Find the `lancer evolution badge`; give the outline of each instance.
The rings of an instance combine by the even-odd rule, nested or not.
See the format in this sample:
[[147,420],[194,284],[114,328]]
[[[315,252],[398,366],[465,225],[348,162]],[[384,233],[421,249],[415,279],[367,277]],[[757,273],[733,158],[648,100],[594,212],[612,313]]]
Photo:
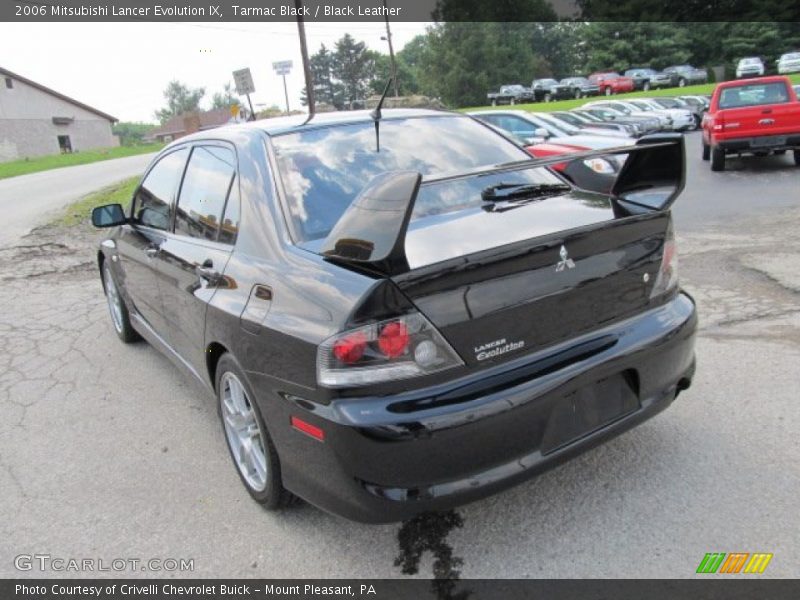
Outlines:
[[556,266],[556,272],[561,272],[566,268],[571,269],[575,267],[574,261],[568,257],[568,252],[564,245],[562,245],[559,252],[559,255],[561,259]]

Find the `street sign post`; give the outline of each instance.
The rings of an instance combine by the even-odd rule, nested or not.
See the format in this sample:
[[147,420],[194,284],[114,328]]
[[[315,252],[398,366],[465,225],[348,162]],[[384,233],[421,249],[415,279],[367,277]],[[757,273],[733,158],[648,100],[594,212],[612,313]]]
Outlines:
[[276,75],[282,76],[284,88],[286,107],[286,114],[290,112],[286,81],[286,77],[291,71],[293,64],[294,63],[290,60],[273,62],[272,65]]
[[234,71],[233,74],[236,90],[239,95],[246,95],[250,109],[250,120],[255,120],[255,114],[250,96],[250,94],[255,92],[254,82],[249,68],[245,68]]

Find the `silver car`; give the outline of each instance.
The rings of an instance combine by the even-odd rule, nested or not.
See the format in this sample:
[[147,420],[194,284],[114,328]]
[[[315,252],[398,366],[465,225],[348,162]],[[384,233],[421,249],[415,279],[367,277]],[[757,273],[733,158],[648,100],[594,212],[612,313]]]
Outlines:
[[782,55],[777,62],[777,68],[778,74],[786,74],[800,72],[800,52],[790,52]]

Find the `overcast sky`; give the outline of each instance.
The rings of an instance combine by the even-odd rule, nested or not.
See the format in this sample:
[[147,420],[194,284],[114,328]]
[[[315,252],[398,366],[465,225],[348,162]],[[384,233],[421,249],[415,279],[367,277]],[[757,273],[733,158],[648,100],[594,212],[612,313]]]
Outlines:
[[[177,79],[193,87],[206,87],[204,107],[208,107],[213,93],[222,90],[224,84],[232,81],[231,71],[245,67],[251,68],[257,92],[251,96],[254,104],[285,106],[282,80],[272,72],[272,61],[294,60],[294,68],[287,78],[290,108],[301,109],[299,98],[303,81],[296,23],[175,23],[0,23],[0,66],[114,116],[123,121],[154,121],[153,112],[164,105],[163,91],[170,79]],[[385,23],[306,23],[309,52],[314,53],[323,42],[329,47],[346,32],[376,51],[388,53],[387,43],[379,38],[385,34]],[[399,22],[391,25],[396,52],[417,34],[424,33],[426,24]]]

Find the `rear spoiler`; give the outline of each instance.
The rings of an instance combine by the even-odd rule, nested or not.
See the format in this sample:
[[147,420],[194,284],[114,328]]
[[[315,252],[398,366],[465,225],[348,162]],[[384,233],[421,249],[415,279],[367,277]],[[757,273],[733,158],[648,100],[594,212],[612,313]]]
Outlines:
[[[405,251],[405,240],[408,226],[422,180],[421,174],[415,171],[393,171],[380,174],[371,180],[344,213],[322,244],[320,252],[327,258],[386,276],[393,276],[409,271],[409,266]],[[685,153],[683,136],[679,134],[655,134],[640,138],[635,145],[520,161],[471,171],[452,176],[429,179],[426,183],[459,179],[479,174],[514,171],[609,155],[629,155],[612,188],[611,197],[617,214],[627,215],[668,210],[685,187]]]

